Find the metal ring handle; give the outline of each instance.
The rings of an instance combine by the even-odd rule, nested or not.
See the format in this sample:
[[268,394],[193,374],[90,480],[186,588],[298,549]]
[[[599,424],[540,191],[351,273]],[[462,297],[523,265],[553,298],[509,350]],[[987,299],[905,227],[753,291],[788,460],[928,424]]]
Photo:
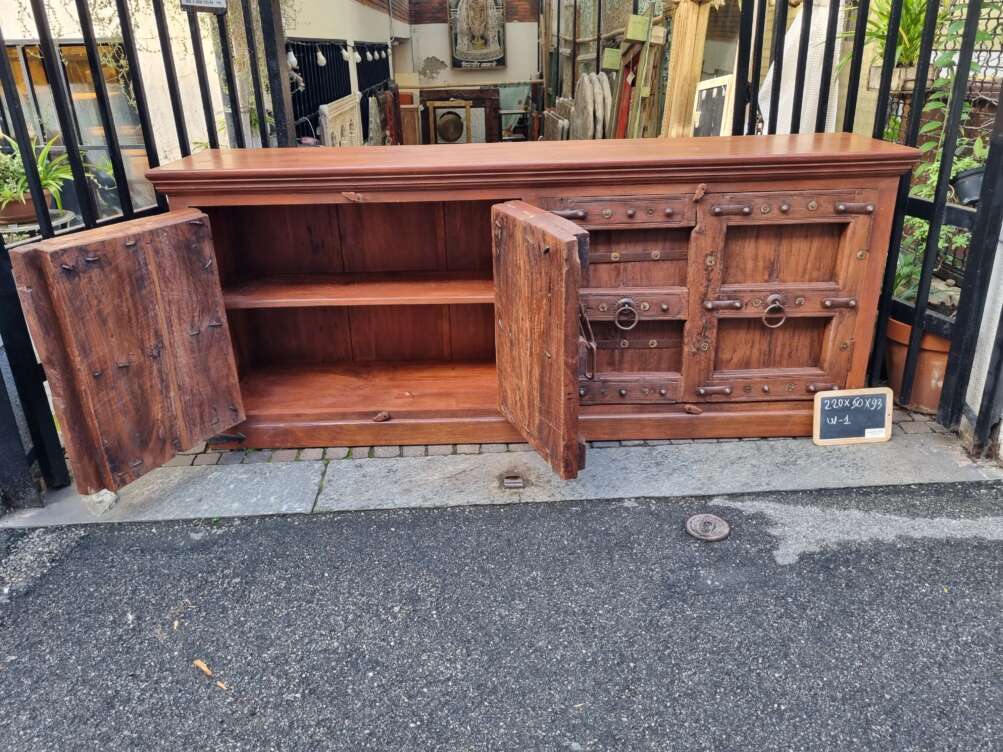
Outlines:
[[[614,316],[614,323],[621,331],[629,331],[636,327],[640,319],[640,315],[636,308],[632,299],[625,298],[618,301],[616,310]],[[625,314],[628,314],[632,317],[623,322],[621,317]]]
[[[768,304],[762,315],[762,324],[768,328],[776,329],[781,327],[787,320],[786,309],[778,296],[771,296],[768,300]],[[781,318],[775,323],[770,323],[769,318],[778,316]]]

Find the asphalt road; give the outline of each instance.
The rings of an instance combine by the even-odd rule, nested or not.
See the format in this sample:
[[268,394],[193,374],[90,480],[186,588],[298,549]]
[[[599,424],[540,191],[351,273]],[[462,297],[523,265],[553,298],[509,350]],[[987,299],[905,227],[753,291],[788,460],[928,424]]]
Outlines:
[[[1003,488],[994,484],[679,500],[642,499],[255,519],[224,522],[141,524],[0,533],[0,746],[5,750],[855,750],[1000,750],[1003,746]],[[730,539],[713,545],[692,539],[682,530],[685,517],[700,510],[721,514],[734,525]]]

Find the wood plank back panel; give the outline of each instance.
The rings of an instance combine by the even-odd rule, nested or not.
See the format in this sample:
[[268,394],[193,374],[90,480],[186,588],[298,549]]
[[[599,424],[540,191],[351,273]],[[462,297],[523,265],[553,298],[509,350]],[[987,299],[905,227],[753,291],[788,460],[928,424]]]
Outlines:
[[285,274],[334,274],[346,271],[342,254],[337,207],[326,205],[310,206],[270,206],[266,208],[251,206],[219,207],[208,209],[213,225],[216,250],[223,272],[223,284],[229,286],[238,281]]
[[186,210],[119,224],[82,235],[51,239],[11,252],[20,296],[52,388],[58,419],[64,428],[76,483],[81,493],[120,488],[170,459],[174,454],[232,426],[244,417],[236,370],[214,257],[208,218],[199,211]]
[[347,272],[431,271],[446,269],[442,208],[440,204],[420,203],[378,203],[374,204],[350,204],[338,208],[345,268]]
[[513,201],[492,208],[494,267],[496,287],[496,358],[499,380],[499,405],[502,412],[563,478],[573,478],[584,463],[584,444],[577,433],[578,397],[576,372],[578,357],[578,290],[582,277],[580,252],[587,258],[588,234],[571,223],[525,202]]
[[491,246],[491,206],[498,201],[455,201],[442,203],[446,250],[446,268],[455,271],[481,271],[489,273],[492,267]]

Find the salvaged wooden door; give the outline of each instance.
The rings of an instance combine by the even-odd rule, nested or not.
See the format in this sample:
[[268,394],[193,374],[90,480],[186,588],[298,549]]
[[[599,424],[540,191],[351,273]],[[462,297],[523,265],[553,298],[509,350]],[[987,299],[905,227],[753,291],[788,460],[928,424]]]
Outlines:
[[103,489],[116,490],[171,459],[175,455],[245,419],[207,216],[195,209],[186,209],[47,240],[11,251],[13,271],[29,327],[51,387],[55,409],[79,492],[87,494]]
[[519,200],[492,206],[493,260],[495,289],[496,349],[500,410],[563,479],[574,478],[585,462],[585,445],[578,432],[577,370],[579,347],[579,292],[583,262],[588,252],[588,233],[569,221]]
[[854,352],[858,297],[865,284],[873,214],[877,197],[875,191],[847,190],[707,195],[702,204],[689,261],[690,297],[683,376],[685,400],[720,402],[806,400],[819,390],[857,386],[848,382]]

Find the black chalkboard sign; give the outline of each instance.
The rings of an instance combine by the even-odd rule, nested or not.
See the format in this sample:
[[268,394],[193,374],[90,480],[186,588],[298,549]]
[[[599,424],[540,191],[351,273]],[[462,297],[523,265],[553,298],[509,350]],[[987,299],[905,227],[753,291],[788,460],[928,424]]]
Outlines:
[[886,387],[820,392],[814,398],[813,442],[818,445],[832,445],[881,442],[891,439],[892,427],[893,395],[892,390]]

